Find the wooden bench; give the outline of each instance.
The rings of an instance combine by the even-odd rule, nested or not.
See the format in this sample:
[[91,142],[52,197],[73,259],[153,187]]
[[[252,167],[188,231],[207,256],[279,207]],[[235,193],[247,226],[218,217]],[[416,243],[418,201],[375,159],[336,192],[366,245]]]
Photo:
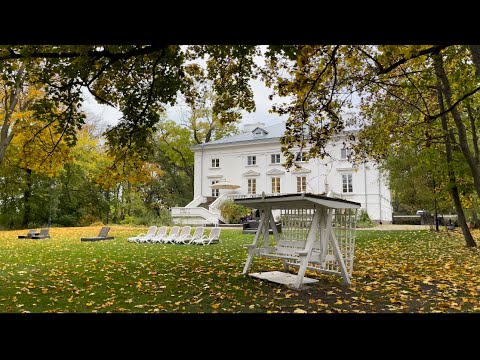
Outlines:
[[[242,233],[244,234],[251,233],[255,233],[257,232],[260,221],[258,220],[248,220],[242,223],[243,230]],[[279,221],[276,225],[278,233],[281,233],[282,229],[282,225]],[[270,224],[269,233],[273,235],[273,230],[271,225]]]
[[[254,244],[248,244],[244,246],[252,249],[254,254],[261,257],[282,259],[287,270],[288,270],[288,265],[294,266],[298,266],[300,261],[309,254],[309,251],[305,249],[306,244],[306,240],[288,241],[280,240],[275,247],[258,247],[256,248]],[[322,254],[321,246],[319,241],[314,241],[308,262],[314,264],[321,264],[327,261],[336,261],[335,256],[331,254]],[[318,267],[308,266],[309,269],[317,270]]]

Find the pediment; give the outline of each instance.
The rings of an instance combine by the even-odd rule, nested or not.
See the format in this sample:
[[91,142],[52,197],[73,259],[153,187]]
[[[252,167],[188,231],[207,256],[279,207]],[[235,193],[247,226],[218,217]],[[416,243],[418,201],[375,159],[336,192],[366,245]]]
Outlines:
[[207,175],[207,178],[212,179],[218,179],[216,178],[220,179],[223,178],[223,175],[219,175],[218,174],[214,175]]
[[285,172],[279,169],[275,168],[270,170],[265,174],[270,175],[281,175],[285,173]]
[[258,176],[262,175],[260,173],[253,170],[250,170],[242,174],[244,176]]
[[311,170],[303,167],[299,167],[301,168],[297,168],[293,170],[292,169],[292,173],[297,174],[307,173],[311,173]]

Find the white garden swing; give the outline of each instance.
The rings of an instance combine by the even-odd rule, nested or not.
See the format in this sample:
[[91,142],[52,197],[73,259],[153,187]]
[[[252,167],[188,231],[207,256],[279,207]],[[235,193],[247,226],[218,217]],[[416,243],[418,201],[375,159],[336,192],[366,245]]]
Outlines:
[[[242,273],[247,274],[255,256],[274,258],[280,259],[284,266],[285,272],[274,271],[249,274],[250,276],[292,286],[297,289],[303,284],[319,281],[305,276],[306,269],[342,276],[344,283],[350,284],[353,268],[354,250],[356,231],[356,213],[360,203],[320,195],[305,193],[274,196],[266,196],[263,192],[262,197],[235,199],[236,203],[249,207],[259,209],[261,213],[259,226],[252,244],[246,245],[248,249],[248,256]],[[272,213],[272,209],[280,209],[281,213],[282,233],[278,233]],[[298,267],[297,275],[288,272],[289,266]],[[269,228],[273,229],[274,243],[270,243]],[[263,237],[263,244],[259,241]]]

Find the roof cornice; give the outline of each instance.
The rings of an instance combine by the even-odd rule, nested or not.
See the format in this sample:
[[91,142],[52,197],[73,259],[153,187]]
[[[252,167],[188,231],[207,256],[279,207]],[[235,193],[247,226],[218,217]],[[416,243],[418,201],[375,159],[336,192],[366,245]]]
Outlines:
[[195,145],[194,145],[189,148],[193,151],[196,151],[201,150],[206,148],[210,149],[215,148],[220,148],[233,147],[251,143],[263,143],[267,144],[271,143],[275,143],[279,142],[280,138],[281,137],[276,137],[278,138],[260,139],[248,140],[225,143],[213,144],[208,143]]

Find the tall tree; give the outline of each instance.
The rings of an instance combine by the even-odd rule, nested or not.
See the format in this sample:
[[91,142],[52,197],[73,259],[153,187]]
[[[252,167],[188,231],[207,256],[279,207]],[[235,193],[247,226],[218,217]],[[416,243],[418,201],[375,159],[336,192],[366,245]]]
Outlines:
[[[252,91],[249,80],[255,76],[256,65],[253,60],[258,53],[258,48],[252,45],[220,46],[215,45],[182,47],[175,45],[86,45],[24,46],[0,46],[0,71],[7,73],[15,62],[22,61],[30,82],[44,86],[46,95],[35,109],[35,117],[56,118],[62,129],[62,135],[67,143],[72,144],[76,141],[76,132],[85,122],[84,116],[79,108],[82,98],[82,89],[86,88],[100,103],[110,105],[122,111],[123,116],[119,123],[105,133],[110,146],[123,150],[115,152],[116,156],[124,156],[129,152],[133,152],[144,159],[148,158],[148,151],[144,151],[144,146],[147,142],[149,132],[160,120],[159,115],[167,105],[174,105],[178,93],[187,93],[192,83],[187,78],[186,73],[193,62],[206,62],[207,79],[211,79],[215,93],[222,94],[214,100],[213,111],[223,123],[238,120],[241,116],[239,109],[251,111],[255,108]],[[53,109],[62,109],[55,116]]]

